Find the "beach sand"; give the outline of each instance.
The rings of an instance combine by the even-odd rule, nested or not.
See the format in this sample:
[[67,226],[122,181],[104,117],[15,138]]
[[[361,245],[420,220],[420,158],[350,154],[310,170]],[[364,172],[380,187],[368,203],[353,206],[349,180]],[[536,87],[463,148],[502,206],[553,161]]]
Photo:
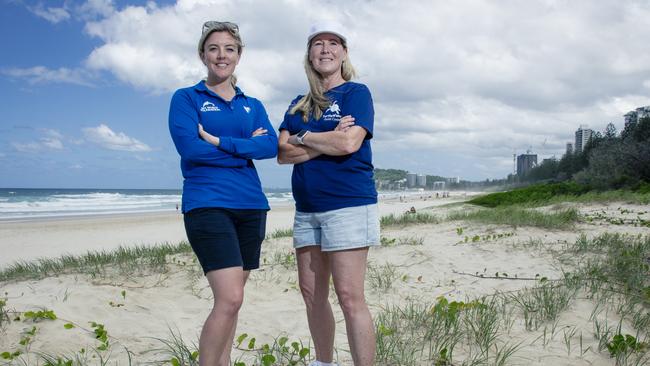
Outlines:
[[[101,343],[95,339],[91,322],[101,323],[109,336],[112,363],[127,364],[127,349],[138,363],[170,360],[160,339],[170,339],[172,331],[190,345],[197,343],[202,324],[211,307],[211,294],[206,281],[190,254],[175,256],[166,273],[152,273],[145,268],[126,275],[117,271],[99,274],[66,274],[38,280],[0,283],[0,298],[6,298],[6,307],[16,314],[31,310],[52,309],[59,319],[33,323],[23,320],[5,321],[0,334],[0,352],[26,349],[18,343],[34,325],[37,329],[29,344],[32,361],[36,351],[60,355],[95,349]],[[377,314],[391,305],[402,305],[410,300],[431,304],[442,295],[450,301],[466,301],[499,292],[505,293],[532,286],[531,281],[502,279],[505,272],[509,278],[561,278],[563,269],[548,252],[527,244],[536,239],[550,246],[574,242],[582,232],[591,237],[604,232],[650,234],[650,228],[630,225],[616,225],[597,219],[565,231],[448,221],[440,223],[388,228],[382,231],[382,236],[396,241],[421,240],[422,245],[400,245],[376,247],[369,252],[369,263],[375,270],[388,263],[397,271],[395,284],[386,290],[374,289],[367,280],[366,296],[372,313]],[[151,215],[81,218],[0,224],[0,269],[14,261],[57,256],[65,253],[82,254],[89,250],[109,250],[121,245],[175,243],[185,239],[181,214],[172,213]],[[249,337],[239,348],[245,348],[250,337],[256,337],[258,346],[281,336],[289,336],[289,342],[300,340],[307,346],[310,338],[294,265],[291,261],[291,237],[265,240],[261,269],[253,272],[246,287],[245,301],[240,314],[237,335],[247,333]],[[525,365],[615,365],[605,350],[599,353],[589,318],[595,304],[589,299],[579,297],[561,316],[553,328],[553,334],[525,330],[519,317],[514,317],[512,329],[506,335],[519,349],[507,364]],[[447,199],[435,199],[424,193],[409,197],[404,203],[395,198],[380,202],[380,214],[401,214],[413,206],[419,212],[429,212],[442,217],[459,207],[446,205],[465,198],[457,195]],[[649,217],[646,207],[621,204],[566,204],[592,216],[596,213],[611,217]],[[337,324],[336,339],[337,357],[341,365],[351,365],[342,313],[332,292],[331,299]],[[270,211],[267,232],[291,227],[293,212],[292,207],[278,207]],[[465,243],[463,238],[487,234],[502,237]],[[572,350],[563,340],[567,329],[575,329]],[[233,356],[249,361],[252,352],[234,349]],[[616,325],[619,319],[615,313],[607,313],[606,318],[610,325]],[[476,274],[494,277],[499,272],[502,278],[479,278]],[[622,330],[635,334],[624,321]],[[582,337],[581,349],[577,350],[578,334]],[[454,358],[462,360],[464,355],[460,351]],[[73,329],[64,328],[67,323],[75,324]],[[621,207],[633,212],[628,215]]]

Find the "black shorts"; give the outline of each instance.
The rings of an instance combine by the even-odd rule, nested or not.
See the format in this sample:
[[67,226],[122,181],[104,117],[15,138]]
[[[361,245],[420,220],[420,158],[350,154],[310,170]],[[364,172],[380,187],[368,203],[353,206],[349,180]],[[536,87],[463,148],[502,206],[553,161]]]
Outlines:
[[232,267],[242,267],[245,271],[259,268],[261,244],[265,237],[266,218],[267,210],[212,208],[197,208],[185,213],[184,218],[185,230],[190,243],[205,273],[214,270]]

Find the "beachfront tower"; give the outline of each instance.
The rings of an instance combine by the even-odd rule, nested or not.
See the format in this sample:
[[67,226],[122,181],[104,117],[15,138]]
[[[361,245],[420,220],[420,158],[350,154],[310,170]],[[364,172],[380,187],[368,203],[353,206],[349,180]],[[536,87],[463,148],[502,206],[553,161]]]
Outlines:
[[566,145],[566,152],[564,153],[568,154],[572,154],[573,152],[573,143],[569,142],[567,142]]
[[420,187],[426,187],[427,180],[427,176],[422,174],[418,174],[416,180],[417,186]]
[[576,153],[583,152],[584,148],[591,138],[594,132],[593,130],[589,129],[584,125],[581,125],[575,133],[575,141],[574,150]]
[[527,174],[531,169],[537,165],[537,154],[526,153],[521,155],[517,156],[517,176],[521,177]]
[[415,173],[407,173],[406,179],[407,187],[408,188],[412,188],[416,186],[417,180],[417,174]]

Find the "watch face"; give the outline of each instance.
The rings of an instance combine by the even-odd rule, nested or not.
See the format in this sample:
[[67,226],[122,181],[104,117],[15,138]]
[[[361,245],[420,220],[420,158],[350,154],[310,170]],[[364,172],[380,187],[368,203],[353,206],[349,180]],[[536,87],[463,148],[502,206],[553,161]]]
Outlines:
[[302,138],[307,132],[307,130],[302,130],[298,132],[297,137]]

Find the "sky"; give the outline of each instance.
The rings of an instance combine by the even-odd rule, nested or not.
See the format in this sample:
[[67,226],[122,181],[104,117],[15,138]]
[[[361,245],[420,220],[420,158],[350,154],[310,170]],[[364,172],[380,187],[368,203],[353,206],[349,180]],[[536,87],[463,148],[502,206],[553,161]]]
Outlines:
[[[348,33],[350,58],[359,75],[357,81],[366,84],[372,92],[376,112],[373,142],[373,160],[376,168],[397,168],[417,173],[476,180],[503,178],[513,172],[513,155],[533,151],[539,158],[561,157],[580,124],[601,132],[610,121],[621,131],[625,112],[650,104],[650,47],[646,47],[650,26],[650,1],[587,0],[462,0],[454,1],[362,0],[229,0],[126,1],[118,0],[0,0],[0,188],[180,188],[182,184],[178,157],[166,127],[170,97],[176,89],[195,84],[207,74],[195,51],[204,20],[226,20],[238,23],[245,47],[236,71],[242,91],[263,101],[273,125],[278,127],[290,100],[308,90],[302,64],[309,25],[324,20],[340,22]],[[289,188],[291,168],[269,160],[256,163],[264,187]]]

